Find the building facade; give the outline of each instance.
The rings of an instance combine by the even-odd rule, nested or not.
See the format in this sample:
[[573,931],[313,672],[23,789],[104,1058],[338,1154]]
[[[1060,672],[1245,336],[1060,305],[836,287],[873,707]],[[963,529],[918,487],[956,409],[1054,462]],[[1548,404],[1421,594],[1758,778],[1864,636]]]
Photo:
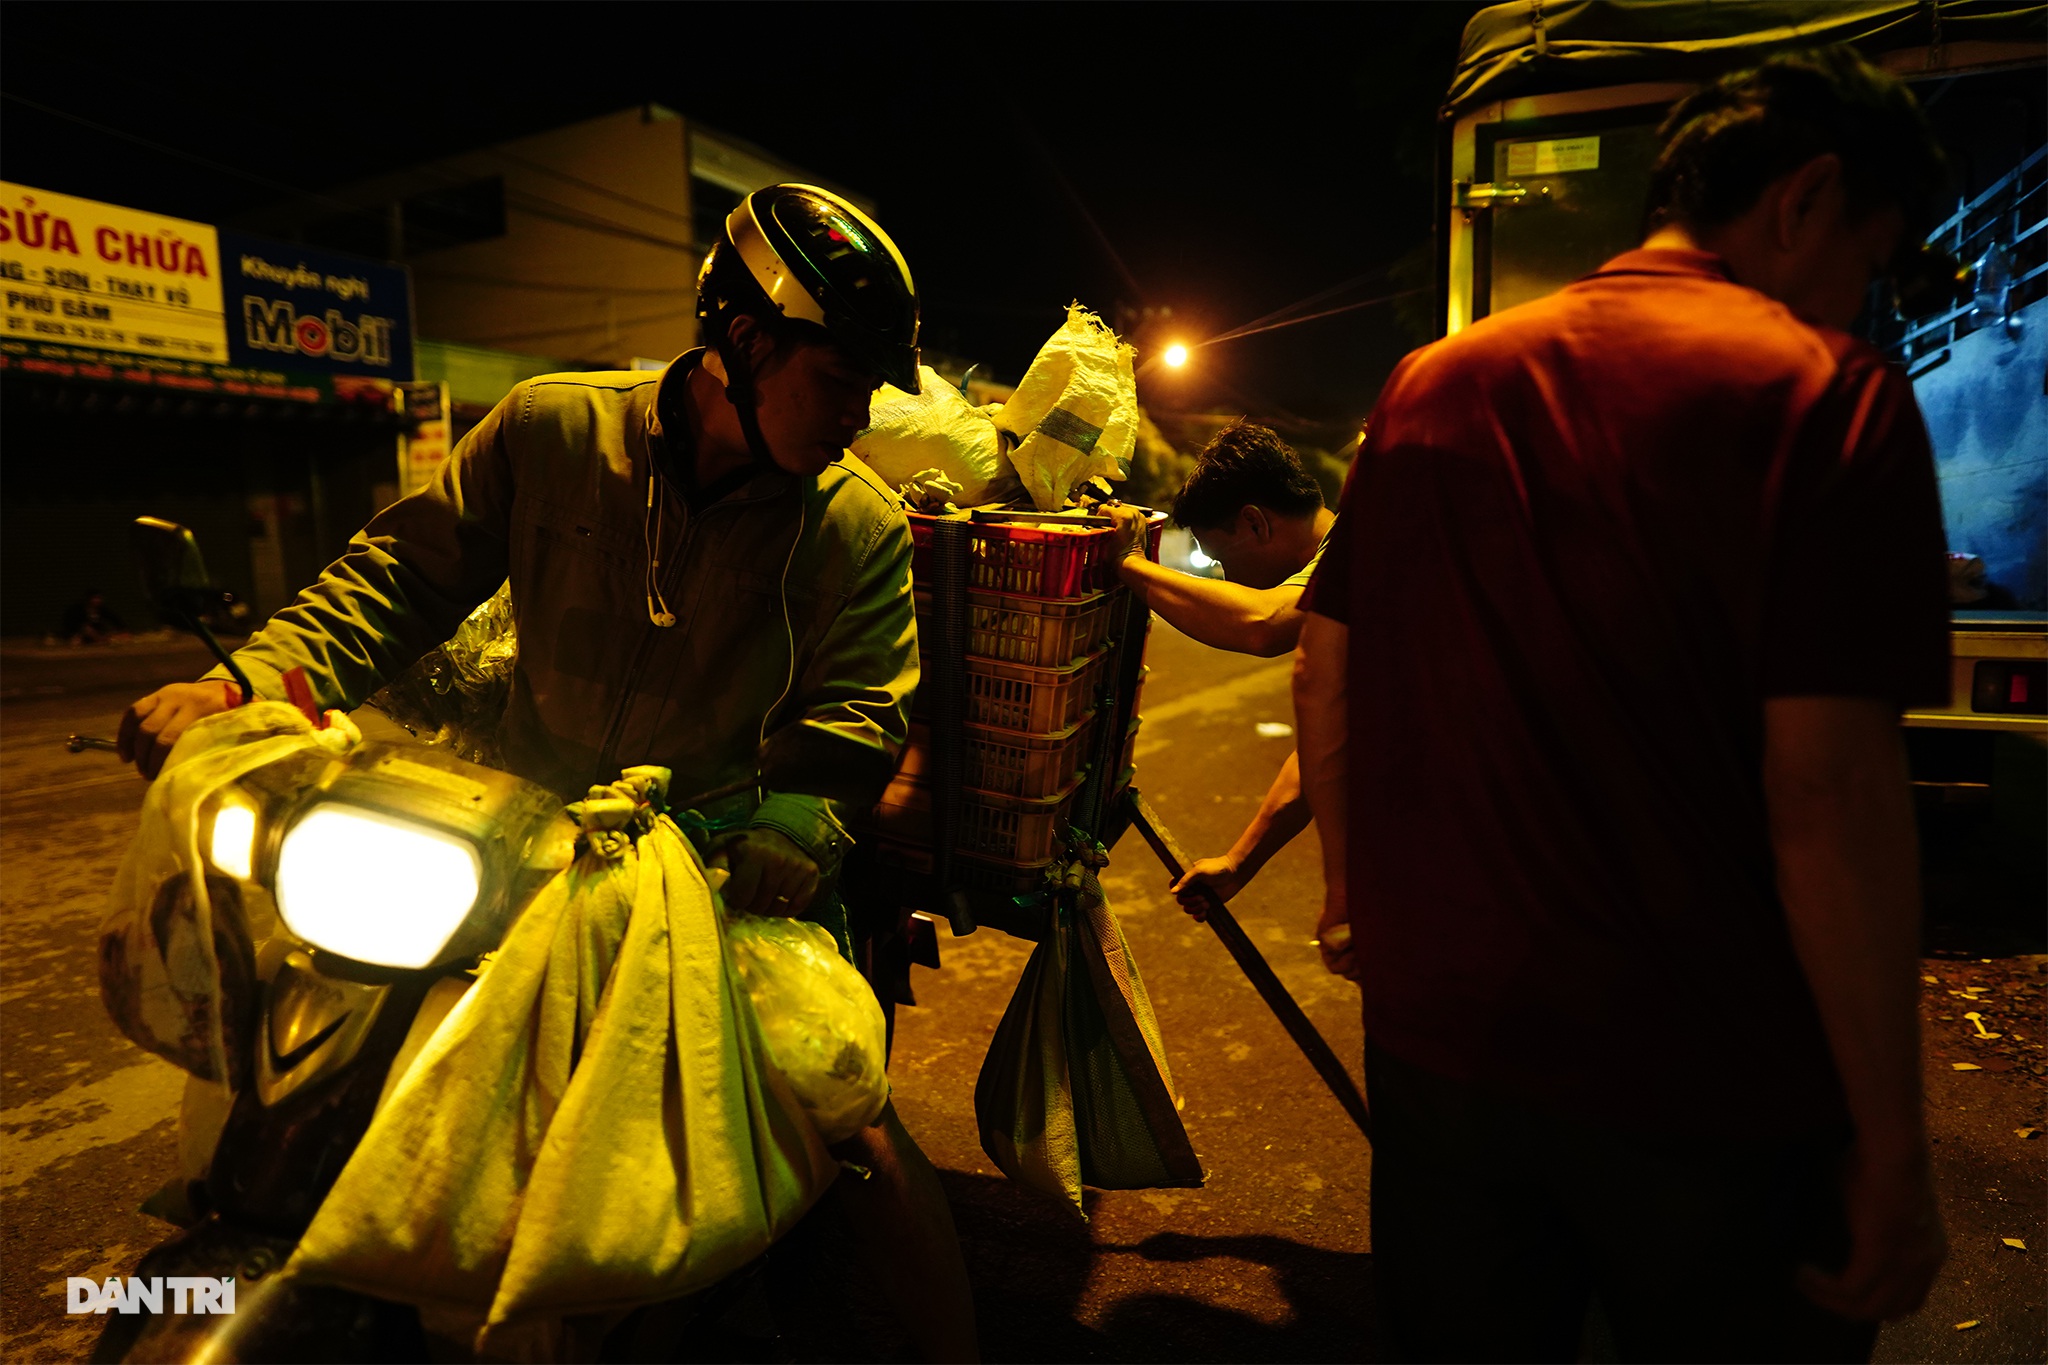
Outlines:
[[[726,215],[754,188],[792,179],[831,187],[871,211],[871,203],[745,142],[649,104],[395,171],[239,217],[206,239],[213,278],[255,259],[264,298],[247,319],[242,288],[219,288],[211,316],[238,346],[247,331],[282,372],[309,368],[307,344],[326,348],[313,368],[338,369],[339,344],[404,346],[401,380],[446,385],[447,415],[433,448],[444,451],[523,377],[571,369],[657,368],[695,344],[695,276]],[[418,469],[403,404],[350,385],[349,375],[270,377],[220,367],[231,355],[160,361],[149,388],[118,383],[119,358],[81,352],[91,337],[62,337],[64,354],[0,356],[4,529],[0,542],[0,635],[37,638],[54,630],[67,605],[95,589],[131,624],[155,625],[127,552],[128,524],[139,514],[166,516],[194,527],[218,583],[264,615],[287,602]],[[411,305],[402,337],[371,336],[355,301],[300,298],[288,308],[285,287],[301,276],[330,284],[397,264],[410,276]],[[306,267],[338,254],[364,268],[323,274]],[[155,219],[136,230],[155,243]],[[214,229],[187,223],[185,238]]]
[[[695,274],[728,213],[751,190],[782,181],[824,182],[758,148],[650,104],[468,152],[333,190],[324,196],[250,216],[247,226],[268,236],[400,261],[412,271],[418,333],[426,341],[552,359],[573,368],[624,368],[662,364],[695,343]],[[454,395],[465,408],[485,397],[472,391]]]

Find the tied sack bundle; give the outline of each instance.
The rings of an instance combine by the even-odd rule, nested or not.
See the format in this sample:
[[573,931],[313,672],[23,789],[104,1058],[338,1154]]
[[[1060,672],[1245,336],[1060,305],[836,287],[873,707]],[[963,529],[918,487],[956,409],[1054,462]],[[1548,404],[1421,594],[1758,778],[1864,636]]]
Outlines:
[[994,423],[1017,442],[1008,458],[1038,511],[1055,512],[1066,508],[1072,490],[1092,478],[1123,480],[1128,474],[1139,422],[1132,347],[1124,343],[1095,315],[1073,302],[1064,325],[1043,346],[1009,399],[994,416]]
[[1073,490],[1093,477],[1117,481],[1127,477],[1139,423],[1132,347],[1122,343],[1101,320],[1075,302],[1061,328],[1045,343],[1007,402],[976,407],[928,366],[920,369],[921,392],[913,395],[884,385],[873,399],[870,427],[853,440],[850,450],[887,482],[914,495],[916,490],[942,490],[955,505],[964,507],[1013,502],[1021,489],[1040,512],[1065,510]]
[[[843,978],[859,976],[834,954],[827,964],[814,925],[730,926],[716,891],[724,873],[709,872],[664,806],[669,770],[644,766],[568,809],[582,828],[576,861],[537,895],[480,978],[433,1035],[380,1111],[299,1245],[290,1273],[420,1307],[440,1331],[475,1331],[477,1349],[496,1354],[558,1349],[564,1317],[615,1314],[705,1288],[756,1258],[806,1212],[840,1170],[825,1144],[875,1120],[886,1100],[879,1005],[856,998]],[[805,1014],[822,1050],[778,1049],[790,1029],[759,1017],[754,1001]]]

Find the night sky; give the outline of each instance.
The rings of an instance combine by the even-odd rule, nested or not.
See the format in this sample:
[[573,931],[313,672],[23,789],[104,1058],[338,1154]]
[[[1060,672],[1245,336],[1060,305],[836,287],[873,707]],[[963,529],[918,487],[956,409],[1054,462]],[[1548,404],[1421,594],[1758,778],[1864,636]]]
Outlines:
[[[85,5],[13,1],[0,20],[0,174],[16,182],[212,223],[303,191],[654,100],[754,143],[871,198],[919,277],[929,343],[1014,380],[1074,297],[1113,319],[1119,309],[1172,309],[1172,320],[1131,338],[1150,348],[1218,335],[1337,287],[1306,313],[1426,287],[1433,121],[1472,3],[1075,4]],[[1145,373],[1143,399],[1156,411],[1250,411],[1334,446],[1365,412],[1394,361],[1423,338],[1428,300],[1414,296],[1198,350],[1188,371]]]

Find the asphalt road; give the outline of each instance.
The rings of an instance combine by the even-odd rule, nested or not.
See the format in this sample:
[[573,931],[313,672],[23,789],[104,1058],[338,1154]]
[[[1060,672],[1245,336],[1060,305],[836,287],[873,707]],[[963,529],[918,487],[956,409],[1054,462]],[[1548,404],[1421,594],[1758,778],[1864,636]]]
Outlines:
[[109,754],[66,754],[61,741],[73,731],[112,736],[114,718],[145,679],[195,677],[206,668],[204,651],[182,641],[77,652],[10,649],[0,661],[0,1046],[0,1355],[10,1360],[84,1360],[100,1323],[65,1315],[64,1279],[123,1274],[170,1229],[135,1210],[175,1169],[177,1106],[184,1074],[136,1047],[115,1031],[98,1001],[96,935],[117,863],[133,833],[145,786]]
[[[1207,1184],[1198,1190],[1089,1193],[1087,1221],[1004,1180],[980,1150],[972,1112],[973,1080],[1030,946],[990,930],[942,942],[942,969],[915,972],[920,1007],[899,1011],[894,1080],[901,1115],[943,1172],[976,1283],[985,1349],[993,1360],[1333,1360],[1373,1358],[1367,1147],[1209,931],[1181,916],[1149,851],[1130,835],[1103,878],[1152,996]],[[80,1360],[96,1328],[63,1312],[64,1277],[121,1274],[168,1229],[133,1210],[174,1168],[180,1073],[142,1053],[113,1031],[97,1001],[93,952],[104,899],[142,793],[105,755],[65,755],[59,742],[72,730],[110,731],[112,715],[147,678],[193,676],[201,660],[189,647],[141,647],[75,656],[9,649],[0,665],[0,1232],[0,1355],[9,1360]],[[1930,1104],[1943,1199],[1955,1255],[1926,1311],[1880,1338],[1878,1360],[2042,1360],[2048,1326],[2038,1258],[2048,1254],[2042,1163],[2048,1138],[2022,1139],[2015,1129],[2045,1127],[2039,1074],[2043,964],[2039,958],[1960,959],[1953,953],[1927,963]],[[1155,630],[1138,778],[1166,822],[1196,855],[1223,849],[1251,814],[1290,742],[1256,735],[1259,721],[1290,721],[1286,664],[1217,654],[1163,628]],[[1309,940],[1318,886],[1313,831],[1282,854],[1233,909],[1354,1074],[1362,1041],[1354,989],[1322,972]],[[1969,1011],[2006,1039],[1973,1045]],[[1644,1255],[1655,1255],[1656,1229],[1644,1228]]]

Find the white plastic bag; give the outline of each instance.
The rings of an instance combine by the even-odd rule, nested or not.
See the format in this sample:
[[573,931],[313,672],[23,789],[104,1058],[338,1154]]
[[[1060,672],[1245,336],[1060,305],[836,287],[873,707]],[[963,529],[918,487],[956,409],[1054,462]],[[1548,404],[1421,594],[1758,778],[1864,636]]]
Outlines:
[[927,482],[933,472],[959,486],[951,498],[960,507],[1005,500],[1017,490],[1016,477],[1003,457],[1005,438],[986,409],[970,405],[960,391],[929,367],[920,367],[921,393],[909,394],[885,384],[877,391],[871,404],[869,428],[854,439],[850,450],[893,487]]
[[1045,344],[1010,397],[994,417],[995,424],[1019,442],[1008,458],[1039,511],[1063,510],[1073,489],[1094,476],[1116,481],[1127,477],[1139,422],[1133,360],[1135,348],[1121,342],[1099,318],[1076,303],[1070,304],[1066,322]]
[[776,916],[743,915],[728,921],[727,935],[738,971],[751,999],[769,1056],[827,1143],[841,1141],[873,1123],[890,1097],[886,1071],[886,1026],[879,1004],[867,982],[839,953],[831,933],[817,924]]
[[232,1085],[245,1071],[257,1041],[250,1032],[258,985],[255,949],[280,928],[267,885],[220,872],[203,850],[217,797],[254,770],[306,749],[342,755],[362,738],[348,717],[331,711],[320,729],[291,703],[258,701],[204,718],[185,731],[143,801],[137,832],[116,873],[100,940],[99,969],[102,998],[116,1026],[137,1044],[206,1081]]

